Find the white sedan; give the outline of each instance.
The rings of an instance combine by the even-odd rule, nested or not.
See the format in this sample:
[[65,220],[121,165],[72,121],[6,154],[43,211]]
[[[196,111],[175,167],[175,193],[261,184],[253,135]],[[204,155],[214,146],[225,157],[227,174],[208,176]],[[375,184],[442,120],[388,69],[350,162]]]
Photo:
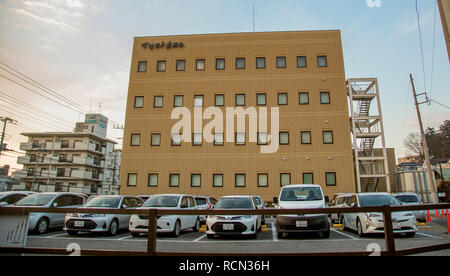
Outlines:
[[[207,238],[211,239],[215,237],[215,235],[246,235],[256,239],[257,237],[257,233],[261,231],[261,215],[218,215],[216,216],[207,216],[206,229]],[[228,210],[232,209],[243,210],[258,210],[257,204],[252,196],[226,196],[219,199],[213,210]]]
[[[159,195],[152,195],[139,209],[163,209],[194,210],[198,209],[193,196],[180,194],[163,194]],[[182,230],[193,228],[194,231],[198,231],[200,227],[200,220],[198,215],[165,215],[157,218],[157,233],[170,233],[177,238],[180,235]],[[149,219],[147,215],[133,215],[130,220],[129,225],[129,230],[134,237],[144,233],[148,233]]]
[[[344,229],[349,229],[357,231],[358,235],[362,236],[373,233],[384,233],[384,218],[382,213],[345,213],[343,216],[343,225]],[[352,196],[347,202],[347,205],[351,207],[373,207],[389,205],[390,206],[399,206],[403,204],[393,196],[387,193],[361,193]],[[402,233],[409,237],[413,237],[417,231],[416,220],[415,216],[411,212],[407,211],[408,212],[394,212],[390,215],[392,216],[393,233]]]

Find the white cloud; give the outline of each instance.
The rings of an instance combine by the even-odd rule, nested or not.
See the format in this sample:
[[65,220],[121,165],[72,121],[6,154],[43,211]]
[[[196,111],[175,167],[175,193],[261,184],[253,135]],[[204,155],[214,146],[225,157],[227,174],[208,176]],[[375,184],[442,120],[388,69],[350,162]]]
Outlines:
[[63,21],[54,19],[47,16],[40,16],[24,9],[16,8],[10,8],[9,10],[17,14],[34,20],[49,26],[52,27],[57,27],[59,30],[72,33],[74,32],[78,32],[76,28],[68,24]]

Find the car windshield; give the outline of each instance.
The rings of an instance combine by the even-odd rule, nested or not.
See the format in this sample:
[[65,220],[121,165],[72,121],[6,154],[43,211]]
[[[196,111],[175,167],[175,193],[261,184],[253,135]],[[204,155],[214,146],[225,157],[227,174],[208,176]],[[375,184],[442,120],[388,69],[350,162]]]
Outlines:
[[399,200],[404,203],[419,203],[419,200],[417,196],[413,195],[396,195],[395,197]]
[[100,196],[99,196],[90,200],[84,207],[89,207],[108,208],[119,208],[120,200],[121,202],[121,197]]
[[54,199],[56,195],[54,194],[35,194],[26,197],[22,199],[15,204],[17,206],[43,206],[47,204],[53,199]]
[[207,205],[207,201],[206,198],[195,198],[196,205]]
[[363,196],[359,196],[359,199],[360,207],[375,207],[388,205],[389,206],[396,206],[401,205],[400,201],[398,200],[394,197],[390,195],[365,195]]
[[180,196],[152,196],[146,201],[142,207],[177,207]]
[[252,200],[248,198],[223,198],[219,200],[215,206],[215,209],[253,209],[254,207],[253,208]]
[[321,190],[319,187],[294,187],[292,188],[284,188],[280,197],[280,201],[316,201],[323,200],[323,198]]

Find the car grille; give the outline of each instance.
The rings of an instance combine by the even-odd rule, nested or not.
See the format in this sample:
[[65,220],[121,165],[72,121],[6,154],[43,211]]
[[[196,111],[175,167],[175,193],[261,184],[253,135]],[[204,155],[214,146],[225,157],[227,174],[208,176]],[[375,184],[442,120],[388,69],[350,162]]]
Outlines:
[[93,229],[97,228],[97,224],[94,222],[90,220],[84,220],[84,227],[75,227],[75,220],[70,220],[66,223],[66,227],[70,229]]
[[216,232],[220,232],[225,233],[225,232],[236,233],[241,233],[246,231],[247,229],[247,228],[244,224],[240,223],[231,223],[234,224],[234,230],[223,230],[223,225],[226,224],[231,224],[229,223],[224,223],[218,222],[220,223],[216,223],[211,227],[212,231]]

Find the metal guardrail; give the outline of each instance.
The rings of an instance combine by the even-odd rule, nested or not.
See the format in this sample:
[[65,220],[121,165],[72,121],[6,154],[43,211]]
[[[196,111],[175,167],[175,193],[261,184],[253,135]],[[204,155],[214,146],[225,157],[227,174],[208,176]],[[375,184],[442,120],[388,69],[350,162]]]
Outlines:
[[[253,210],[177,210],[155,209],[120,209],[116,210],[106,209],[70,208],[40,208],[18,207],[6,207],[0,208],[0,215],[22,215],[32,213],[78,213],[101,214],[125,214],[148,215],[149,221],[147,251],[84,250],[82,252],[83,255],[101,256],[200,256],[204,255],[203,253],[181,252],[156,252],[157,230],[157,216],[178,214],[179,215],[275,215],[310,214],[332,214],[353,213],[376,212],[383,213],[385,234],[386,251],[380,252],[381,256],[393,256],[410,255],[441,250],[450,249],[450,243],[400,250],[396,250],[391,213],[394,212],[424,210],[439,210],[450,209],[450,204],[427,204],[425,205],[395,206],[367,207],[330,208],[312,209],[275,209]],[[208,253],[208,256],[321,256],[368,256],[373,252],[334,252],[312,253],[247,253],[224,252],[222,253]],[[0,253],[8,253],[50,254],[63,255],[68,253],[66,249],[44,248],[33,248],[29,247],[21,248],[0,247]]]

